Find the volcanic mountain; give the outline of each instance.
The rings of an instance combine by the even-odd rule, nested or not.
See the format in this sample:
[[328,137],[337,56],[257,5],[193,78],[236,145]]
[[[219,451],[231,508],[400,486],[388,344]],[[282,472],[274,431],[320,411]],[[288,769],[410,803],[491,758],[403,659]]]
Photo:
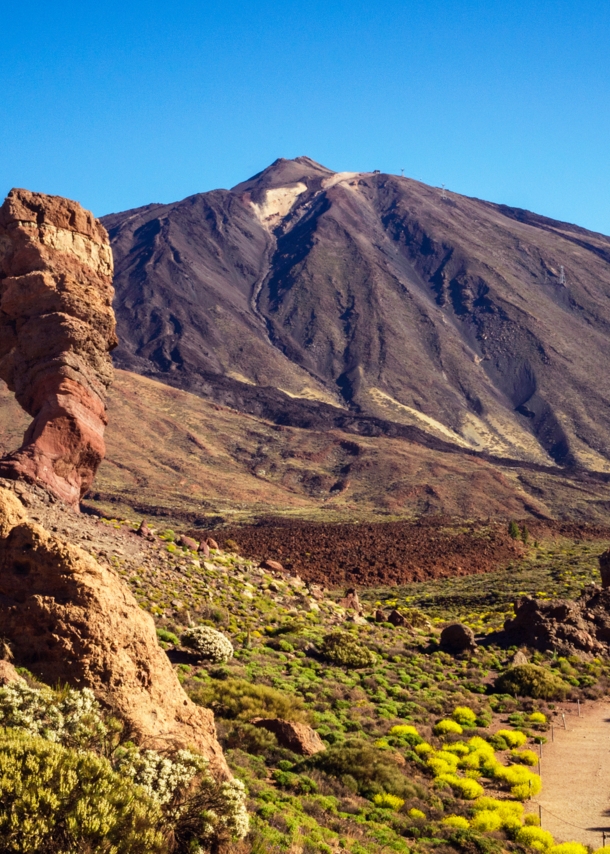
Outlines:
[[610,377],[605,369],[610,357],[610,238],[522,210],[441,191],[407,178],[378,173],[333,172],[304,156],[280,161],[233,189],[201,193],[172,204],[156,204],[104,217],[115,257],[116,310],[120,343],[114,362],[121,367],[277,423],[319,429],[336,427],[365,435],[403,435],[414,440],[538,464],[610,472]]

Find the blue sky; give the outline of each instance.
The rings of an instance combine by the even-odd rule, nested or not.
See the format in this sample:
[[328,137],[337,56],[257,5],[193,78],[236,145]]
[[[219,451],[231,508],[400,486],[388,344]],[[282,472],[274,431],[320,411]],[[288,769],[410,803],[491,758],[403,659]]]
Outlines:
[[400,173],[459,192],[526,208],[610,234],[610,3],[581,0],[474,2],[470,0],[277,2],[114,1],[99,3],[6,3],[2,13],[0,63],[0,194],[16,185],[75,198],[99,215],[157,201],[172,201],[193,193],[236,184],[280,157],[307,155],[335,170],[378,170]]

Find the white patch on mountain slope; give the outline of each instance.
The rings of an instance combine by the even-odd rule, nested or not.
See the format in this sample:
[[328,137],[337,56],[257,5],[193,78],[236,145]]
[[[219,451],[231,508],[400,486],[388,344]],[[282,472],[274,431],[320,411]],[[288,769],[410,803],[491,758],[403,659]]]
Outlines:
[[331,177],[327,178],[322,181],[322,188],[326,190],[335,185],[349,180],[357,176],[361,173],[355,172],[342,172],[338,173],[334,173]]
[[274,227],[280,219],[286,217],[298,197],[307,190],[307,185],[300,182],[289,186],[273,188],[266,190],[262,201],[258,203],[251,201],[250,203],[257,217],[265,228],[270,229]]

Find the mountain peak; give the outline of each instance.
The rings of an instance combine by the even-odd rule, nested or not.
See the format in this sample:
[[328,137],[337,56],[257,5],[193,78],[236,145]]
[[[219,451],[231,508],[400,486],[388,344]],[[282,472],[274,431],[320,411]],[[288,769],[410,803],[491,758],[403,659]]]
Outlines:
[[333,175],[333,171],[327,168],[306,156],[300,156],[294,159],[277,158],[270,166],[232,188],[233,191],[239,193],[265,190],[277,187],[282,187],[301,182],[311,187],[315,182]]

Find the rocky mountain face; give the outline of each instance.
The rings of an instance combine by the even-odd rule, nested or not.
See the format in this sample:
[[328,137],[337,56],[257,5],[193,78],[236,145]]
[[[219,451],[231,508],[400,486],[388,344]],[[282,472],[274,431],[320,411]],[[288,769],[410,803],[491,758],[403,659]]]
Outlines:
[[99,222],[76,202],[23,190],[12,190],[0,209],[0,373],[24,410],[34,418],[19,450],[0,461],[0,475],[11,478],[25,478],[44,485],[65,502],[75,507],[88,489],[105,452],[103,435],[106,424],[105,398],[113,373],[109,352],[117,343],[112,305],[112,256],[106,231]]
[[104,217],[116,261],[116,310],[121,344],[116,353],[116,364],[275,422],[316,429],[346,426],[364,435],[396,434],[397,424],[412,431],[406,438],[416,441],[442,440],[469,453],[610,472],[610,381],[602,367],[610,354],[610,238],[523,211],[440,191],[406,178],[376,173],[334,173],[303,156],[292,161],[281,160],[234,189],[197,194],[175,204],[151,206]]

